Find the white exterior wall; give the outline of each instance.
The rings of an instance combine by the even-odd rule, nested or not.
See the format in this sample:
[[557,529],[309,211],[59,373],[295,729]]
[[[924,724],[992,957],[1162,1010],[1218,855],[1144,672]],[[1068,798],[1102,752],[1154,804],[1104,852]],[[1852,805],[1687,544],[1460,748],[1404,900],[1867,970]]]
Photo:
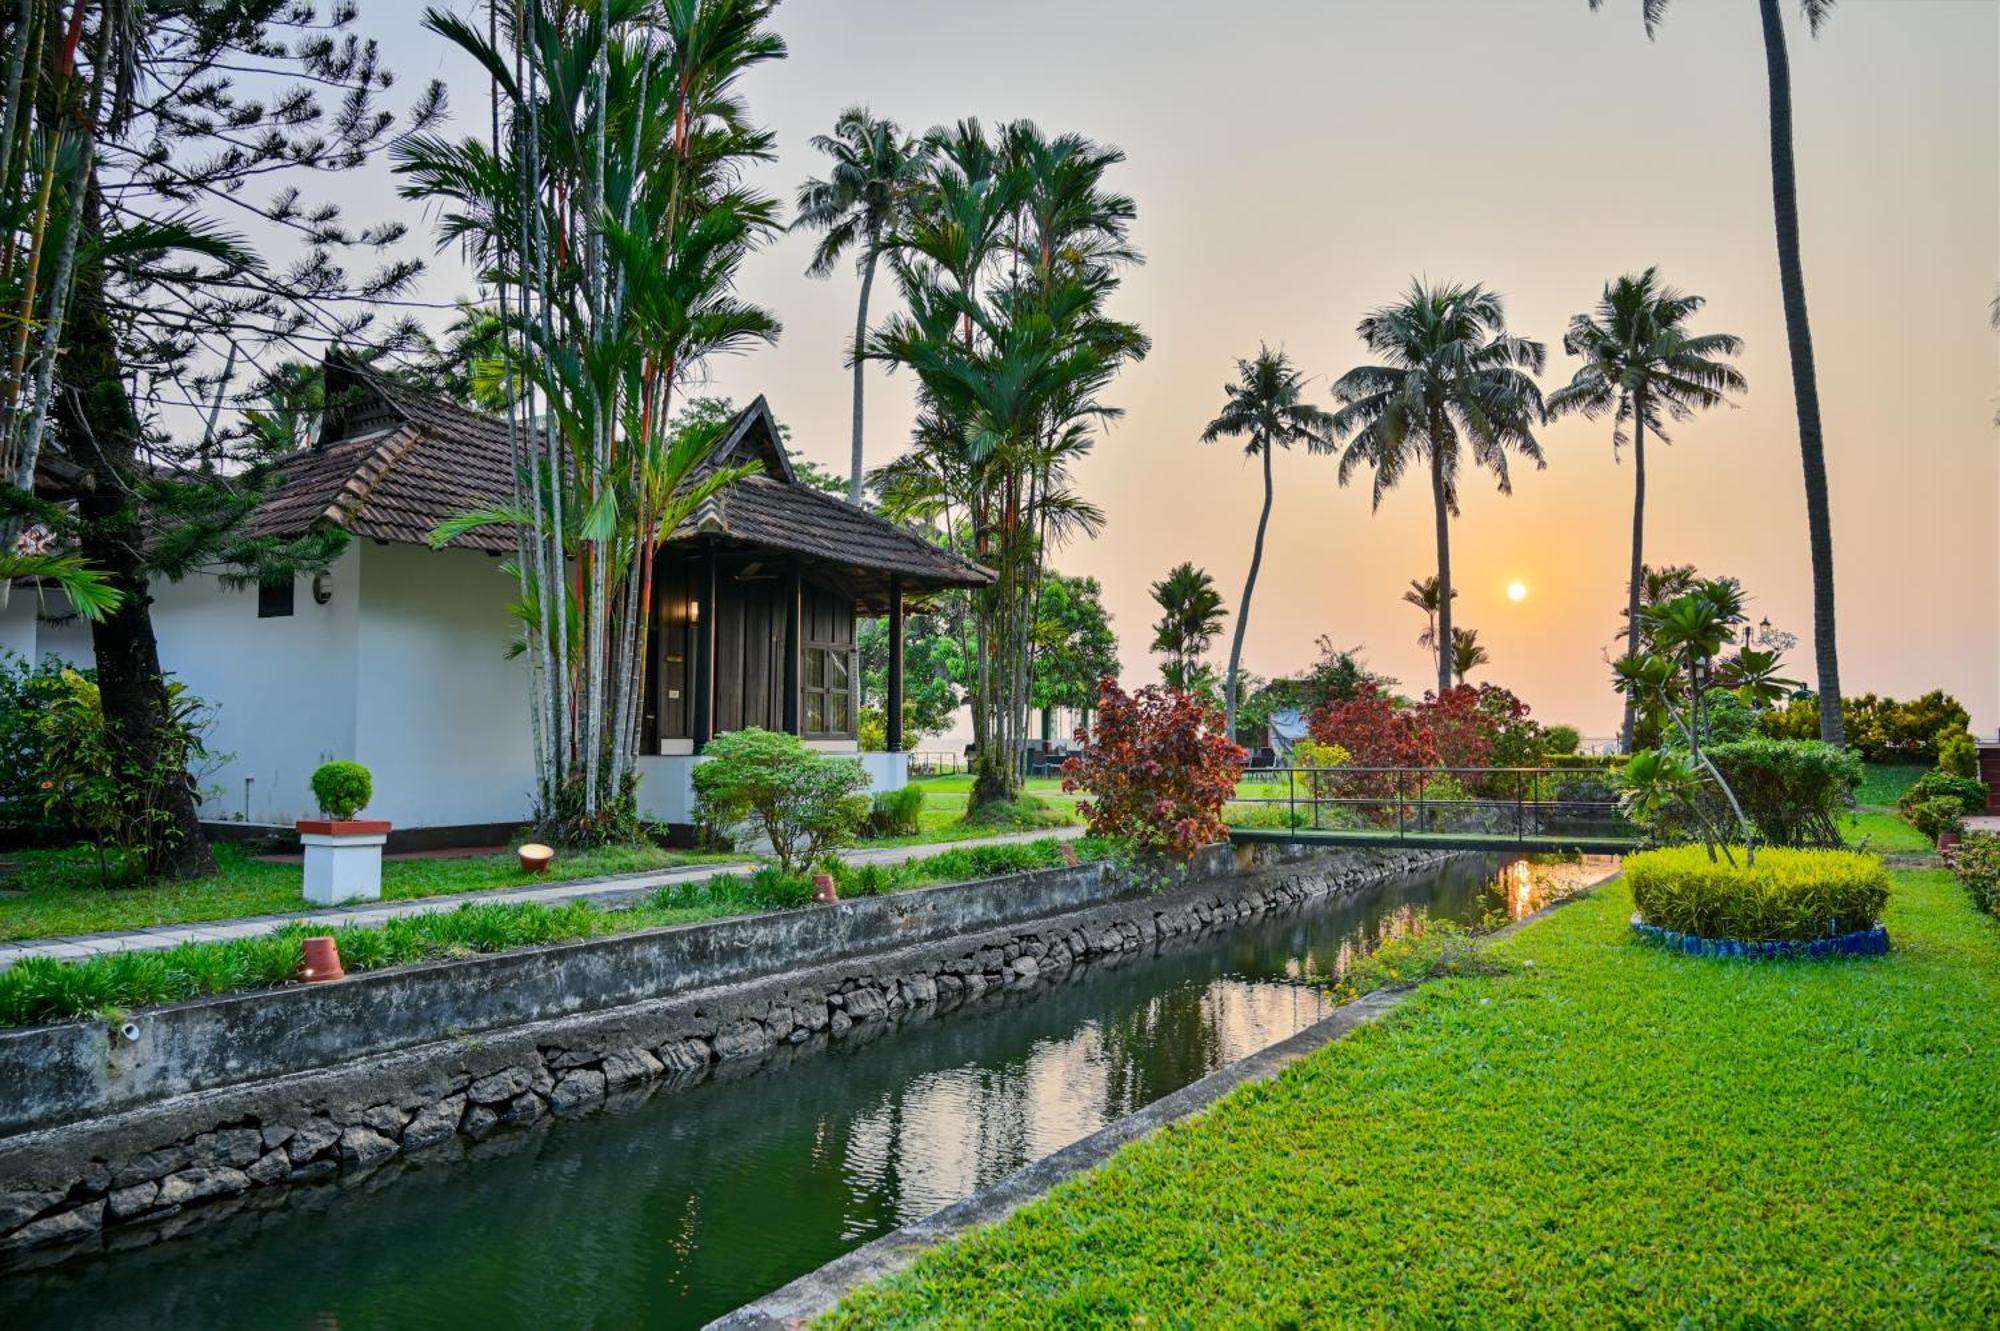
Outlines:
[[532,813],[534,778],[526,658],[506,655],[518,626],[505,607],[518,594],[518,585],[500,572],[500,561],[476,552],[369,543],[361,549],[361,618],[359,623],[357,725],[354,757],[372,770],[375,796],[368,813],[403,827],[525,822]]
[[[333,593],[326,606],[314,603],[309,578],[297,582],[293,615],[258,619],[256,588],[226,589],[214,578],[200,574],[178,583],[152,581],[153,619],[163,669],[216,709],[210,748],[229,760],[203,778],[203,817],[285,824],[317,813],[308,781],[321,762],[355,757],[354,668],[359,608],[360,551],[351,547],[333,564],[323,583]],[[76,655],[89,661],[88,630]]]

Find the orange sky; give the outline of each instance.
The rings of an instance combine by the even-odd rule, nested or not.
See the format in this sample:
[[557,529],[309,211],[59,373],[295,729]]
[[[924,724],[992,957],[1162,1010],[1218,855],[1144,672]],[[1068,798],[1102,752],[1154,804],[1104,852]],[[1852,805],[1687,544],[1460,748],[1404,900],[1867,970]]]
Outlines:
[[[1678,0],[1656,44],[1643,38],[1635,0],[1613,0],[1594,18],[1583,0],[1361,0],[1282,4],[1015,0],[1004,6],[913,0],[791,0],[778,13],[792,55],[745,84],[755,117],[778,132],[780,157],[759,182],[784,197],[821,165],[804,141],[857,101],[914,129],[969,114],[1084,132],[1127,150],[1115,184],[1138,199],[1136,241],[1149,262],[1130,275],[1116,309],[1154,337],[1153,356],[1124,375],[1112,396],[1128,413],[1078,473],[1111,522],[1101,539],[1061,551],[1058,566],[1102,579],[1131,674],[1151,680],[1149,582],[1184,558],[1210,569],[1234,609],[1247,565],[1260,485],[1238,449],[1196,441],[1239,357],[1281,343],[1315,380],[1314,392],[1362,358],[1353,323],[1417,274],[1485,282],[1507,294],[1514,330],[1550,343],[1549,390],[1569,377],[1560,331],[1612,275],[1650,265],[1711,301],[1698,326],[1743,335],[1751,390],[1739,406],[1677,428],[1673,448],[1650,450],[1649,556],[1744,578],[1753,611],[1802,636],[1794,672],[1810,675],[1809,573],[1799,465],[1772,234],[1763,55],[1752,0]],[[1847,691],[1951,690],[1968,704],[1981,733],[2000,725],[1998,339],[1985,322],[2000,270],[2000,9],[1987,0],[1846,0],[1816,43],[1792,24],[1806,274],[1827,432]],[[1613,462],[1607,425],[1570,421],[1546,430],[1547,471],[1520,470],[1512,499],[1471,480],[1453,539],[1460,622],[1478,627],[1494,658],[1480,677],[1515,688],[1541,718],[1608,735],[1617,716],[1603,661],[1622,596],[1630,517],[1630,466]],[[1429,674],[1401,588],[1433,568],[1428,494],[1417,485],[1370,514],[1366,486],[1340,491],[1329,459],[1282,456],[1271,538],[1250,624],[1247,665],[1266,675],[1303,667],[1322,632],[1418,689]],[[803,278],[809,239],[800,235],[754,257],[743,286],[786,324],[779,348],[717,366],[713,392],[767,395],[806,455],[845,471],[854,277]],[[903,448],[911,412],[907,377],[875,373],[869,384],[870,465]],[[386,41],[405,80],[463,74],[433,38]],[[460,133],[484,112],[483,82],[453,88]],[[364,3],[364,30],[403,30],[415,21]],[[1522,604],[1504,596],[1514,578],[1531,588]]]

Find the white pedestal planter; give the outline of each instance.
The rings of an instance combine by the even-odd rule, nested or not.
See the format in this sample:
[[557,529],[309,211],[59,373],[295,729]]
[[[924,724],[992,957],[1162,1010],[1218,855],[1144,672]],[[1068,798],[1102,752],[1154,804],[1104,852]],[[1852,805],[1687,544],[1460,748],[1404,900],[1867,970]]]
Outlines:
[[378,900],[381,895],[381,855],[391,823],[377,820],[301,820],[296,824],[304,851],[304,898],[313,905],[329,905],[358,900]]

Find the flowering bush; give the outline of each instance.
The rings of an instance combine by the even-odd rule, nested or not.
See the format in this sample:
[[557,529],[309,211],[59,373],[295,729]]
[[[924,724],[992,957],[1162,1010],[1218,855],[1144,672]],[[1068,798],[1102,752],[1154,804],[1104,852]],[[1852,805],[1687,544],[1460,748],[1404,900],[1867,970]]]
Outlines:
[[1128,695],[1109,677],[1101,682],[1094,732],[1077,731],[1076,741],[1089,747],[1063,765],[1063,791],[1090,795],[1078,805],[1094,835],[1128,838],[1137,847],[1187,859],[1203,846],[1227,838],[1220,809],[1233,796],[1248,754],[1224,735],[1220,710],[1195,695],[1151,685]]

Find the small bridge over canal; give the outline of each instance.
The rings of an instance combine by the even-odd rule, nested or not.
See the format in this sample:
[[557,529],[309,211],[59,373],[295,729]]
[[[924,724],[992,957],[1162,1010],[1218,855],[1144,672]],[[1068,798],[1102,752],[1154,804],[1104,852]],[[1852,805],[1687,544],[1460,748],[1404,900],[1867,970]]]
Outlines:
[[1271,767],[1247,771],[1225,816],[1231,825],[1231,839],[1240,844],[1272,843],[1601,854],[1623,854],[1641,845],[1641,833],[1620,811],[1608,772],[1588,767],[1432,768],[1358,767]]

